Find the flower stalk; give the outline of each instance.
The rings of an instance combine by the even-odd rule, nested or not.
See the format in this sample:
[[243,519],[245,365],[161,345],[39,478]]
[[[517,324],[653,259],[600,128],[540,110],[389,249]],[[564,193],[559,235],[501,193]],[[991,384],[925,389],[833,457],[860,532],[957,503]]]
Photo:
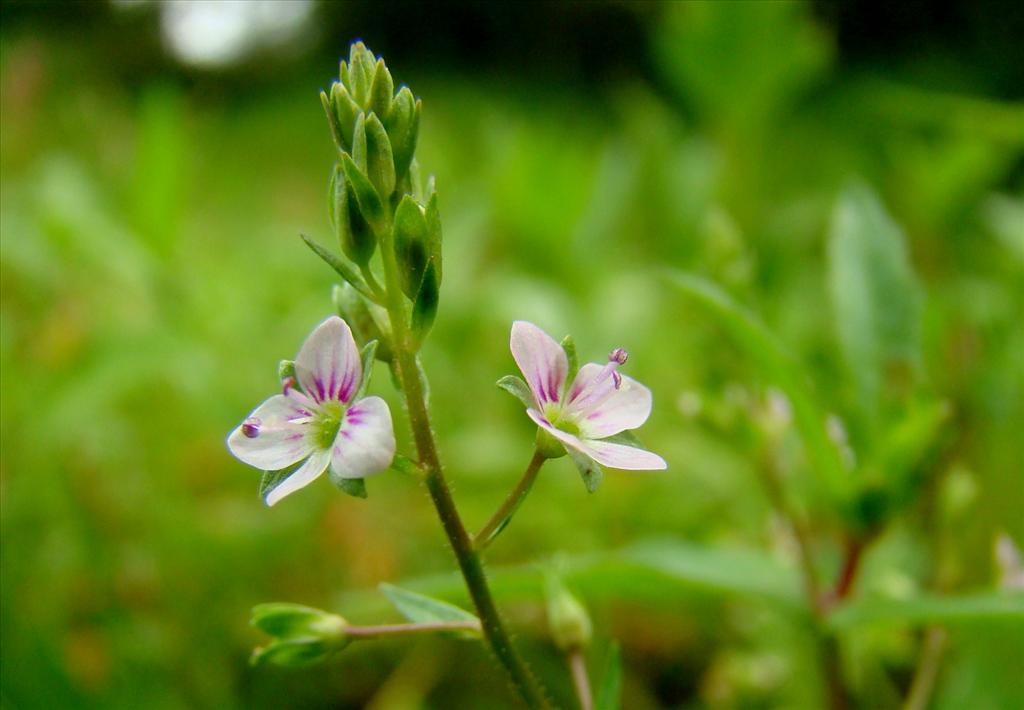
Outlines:
[[485,549],[503,531],[530,491],[540,470],[547,458],[540,450],[535,450],[526,470],[520,480],[501,505],[484,526],[473,536],[473,545],[479,551]]

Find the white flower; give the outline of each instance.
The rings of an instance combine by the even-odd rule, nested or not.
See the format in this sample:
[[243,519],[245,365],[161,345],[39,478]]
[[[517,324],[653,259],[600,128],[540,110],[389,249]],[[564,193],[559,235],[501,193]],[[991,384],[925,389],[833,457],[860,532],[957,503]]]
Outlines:
[[607,364],[590,363],[582,366],[571,384],[567,384],[568,358],[562,347],[540,328],[528,322],[516,321],[512,326],[510,344],[513,357],[525,378],[533,397],[532,407],[528,405],[527,413],[536,423],[560,442],[570,454],[580,454],[593,461],[613,468],[635,470],[658,470],[667,468],[666,462],[658,455],[630,445],[605,440],[641,426],[651,414],[652,396],[648,388],[616,371],[626,360],[627,354],[621,347],[611,352]]
[[265,496],[269,506],[316,479],[330,466],[334,475],[340,478],[362,478],[384,471],[389,467],[395,452],[395,441],[390,411],[384,400],[374,395],[354,401],[363,378],[360,354],[347,322],[333,315],[319,325],[303,344],[295,360],[295,371],[301,391],[286,384],[283,394],[274,395],[262,403],[227,437],[227,445],[232,454],[245,463],[263,470],[276,471],[303,463]]

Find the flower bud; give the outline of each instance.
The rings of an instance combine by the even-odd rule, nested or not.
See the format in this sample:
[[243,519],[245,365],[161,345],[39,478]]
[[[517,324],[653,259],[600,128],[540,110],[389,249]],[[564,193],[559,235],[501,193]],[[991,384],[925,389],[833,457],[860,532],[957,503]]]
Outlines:
[[341,150],[351,150],[353,134],[357,118],[360,112],[359,106],[355,102],[343,84],[336,81],[331,87],[330,102],[335,122],[341,135]]
[[372,53],[361,41],[351,44],[348,71],[348,88],[356,102],[361,106],[366,106],[368,99],[376,63]]
[[395,211],[393,230],[394,248],[404,293],[411,299],[415,297],[422,282],[429,257],[427,243],[427,223],[422,209],[411,196],[405,195]]
[[371,112],[365,119],[366,165],[366,173],[372,183],[377,190],[381,200],[386,202],[394,191],[396,180],[392,151],[389,139],[385,129],[377,115]]
[[350,641],[347,631],[349,624],[343,617],[309,607],[285,603],[270,603],[256,606],[252,611],[251,624],[274,638],[270,643],[254,650],[251,659],[252,664],[272,663],[287,666],[308,665],[325,659],[343,649]]
[[342,251],[351,260],[360,266],[368,263],[376,248],[376,236],[364,217],[341,166],[336,165],[331,180],[329,202],[331,220]]
[[375,354],[377,360],[388,362],[392,361],[391,336],[386,311],[376,304],[369,302],[349,284],[345,283],[334,287],[332,295],[333,302],[338,315],[350,325],[358,342],[379,341]]
[[592,624],[586,610],[582,604],[565,586],[557,576],[550,574],[546,581],[546,595],[548,622],[553,639],[560,650],[567,652],[579,651],[588,647],[592,634]]
[[394,89],[393,79],[383,60],[379,58],[376,64],[369,97],[369,109],[378,115],[384,121],[390,112]]
[[404,176],[409,169],[414,155],[418,136],[421,102],[415,99],[412,93],[408,88],[403,86],[391,102],[390,110],[386,117],[384,122],[390,141],[394,159],[395,172],[399,177]]
[[[343,153],[341,163],[351,199],[347,202],[350,209],[350,221],[353,213],[357,212],[373,230],[377,234],[383,233],[387,220],[383,203],[375,187],[357,165],[352,156]],[[358,143],[353,149],[358,149]],[[357,123],[357,137],[359,132]]]

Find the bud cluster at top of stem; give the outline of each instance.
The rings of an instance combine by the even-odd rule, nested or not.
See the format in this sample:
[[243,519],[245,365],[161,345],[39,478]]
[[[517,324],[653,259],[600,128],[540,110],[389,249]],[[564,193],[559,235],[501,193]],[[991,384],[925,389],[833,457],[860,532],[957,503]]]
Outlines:
[[[440,216],[432,178],[423,189],[415,156],[422,103],[403,85],[396,93],[393,79],[385,63],[359,41],[351,45],[349,58],[340,62],[339,80],[320,96],[339,155],[331,175],[328,193],[329,216],[344,256],[358,267],[367,281],[373,281],[371,261],[380,246],[383,258],[395,257],[401,290],[413,304],[409,326],[417,348],[431,327],[437,310],[442,265]],[[356,287],[355,300],[367,300],[367,292],[381,289],[352,281],[353,272],[341,275]],[[379,357],[387,356],[388,348],[382,348]]]

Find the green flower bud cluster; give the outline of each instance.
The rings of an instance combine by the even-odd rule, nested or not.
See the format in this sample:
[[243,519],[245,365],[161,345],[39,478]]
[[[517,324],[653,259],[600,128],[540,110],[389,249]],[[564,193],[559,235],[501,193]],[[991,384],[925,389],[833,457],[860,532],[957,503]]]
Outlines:
[[347,632],[349,624],[343,617],[317,609],[296,604],[284,603],[258,604],[252,611],[252,625],[271,636],[273,640],[266,645],[255,649],[250,660],[252,666],[267,663],[285,666],[300,666],[309,665],[326,659],[345,648],[351,640]]
[[379,359],[390,360],[389,334],[380,331],[382,319],[373,317],[373,307],[382,305],[383,293],[372,274],[372,260],[380,246],[382,259],[395,258],[401,290],[412,303],[410,330],[418,348],[436,316],[441,278],[441,222],[432,179],[423,190],[415,157],[422,104],[405,85],[395,91],[394,81],[383,59],[377,58],[361,41],[352,44],[348,60],[340,63],[339,79],[319,95],[339,154],[328,187],[329,217],[343,254],[356,268],[311,242],[310,246],[354,288],[334,295],[341,317],[364,324],[366,337],[380,340]]

